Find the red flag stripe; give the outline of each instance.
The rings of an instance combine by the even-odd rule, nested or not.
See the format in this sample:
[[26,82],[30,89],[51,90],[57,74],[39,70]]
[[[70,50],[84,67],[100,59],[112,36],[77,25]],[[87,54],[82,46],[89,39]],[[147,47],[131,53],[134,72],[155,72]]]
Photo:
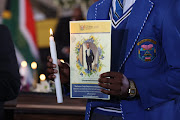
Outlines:
[[35,26],[35,22],[33,16],[31,4],[29,0],[25,0],[25,4],[26,8],[25,6],[26,11],[25,9],[26,13],[26,18],[27,18],[25,22],[26,22],[25,25],[26,23],[26,27],[29,31],[33,39],[33,41],[37,48],[36,32],[35,30],[36,30]]
[[39,54],[37,46],[36,38],[35,33],[35,24],[33,19],[33,15],[31,5],[29,0],[19,0],[19,20],[20,30],[22,33],[30,48],[30,50],[33,56],[38,60],[39,58]]

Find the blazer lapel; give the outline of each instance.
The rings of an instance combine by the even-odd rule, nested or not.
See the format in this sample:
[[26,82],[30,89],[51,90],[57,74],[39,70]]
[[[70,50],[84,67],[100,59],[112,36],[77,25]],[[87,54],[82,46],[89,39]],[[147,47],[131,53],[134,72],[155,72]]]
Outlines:
[[107,20],[109,17],[109,10],[112,3],[112,0],[101,0],[98,2],[97,3],[95,7],[95,20]]
[[127,47],[126,50],[125,57],[123,61],[120,66],[119,71],[120,71],[125,63],[132,52],[135,46],[137,41],[139,38],[144,27],[151,12],[154,6],[154,3],[152,1],[148,0],[136,0],[135,4],[134,5],[130,16],[129,17],[128,22],[126,28],[128,31],[127,35],[128,35]]

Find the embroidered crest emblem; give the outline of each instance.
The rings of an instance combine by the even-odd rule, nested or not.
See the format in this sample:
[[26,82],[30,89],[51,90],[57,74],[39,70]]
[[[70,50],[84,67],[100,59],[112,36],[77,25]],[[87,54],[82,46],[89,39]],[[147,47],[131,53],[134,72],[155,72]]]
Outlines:
[[137,43],[138,47],[138,56],[142,61],[147,62],[153,61],[156,57],[156,46],[157,42],[151,39],[145,39],[141,40],[141,41]]

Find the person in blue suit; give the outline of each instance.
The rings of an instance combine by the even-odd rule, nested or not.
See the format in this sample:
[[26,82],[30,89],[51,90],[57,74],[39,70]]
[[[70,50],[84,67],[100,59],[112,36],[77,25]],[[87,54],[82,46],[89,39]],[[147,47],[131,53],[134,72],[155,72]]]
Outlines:
[[[159,120],[176,120],[180,119],[180,53],[179,55],[180,47],[180,0],[124,0],[123,2],[119,0],[100,0],[92,5],[89,9],[87,17],[88,20],[112,20],[112,41],[111,72],[103,73],[99,79],[99,86],[110,90],[101,89],[101,92],[111,95],[111,100],[107,101],[99,100],[88,100],[85,120]],[[61,69],[62,74],[64,72],[68,76],[69,72],[69,69],[66,64],[59,63],[59,66],[65,69]],[[52,59],[49,59],[49,73],[53,73],[48,78],[54,78],[52,67]],[[68,83],[69,76],[63,79],[65,83]]]

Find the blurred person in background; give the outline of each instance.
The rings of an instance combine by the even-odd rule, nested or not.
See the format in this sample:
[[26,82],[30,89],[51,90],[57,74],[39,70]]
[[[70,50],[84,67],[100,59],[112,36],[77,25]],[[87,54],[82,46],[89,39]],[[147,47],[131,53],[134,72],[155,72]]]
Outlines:
[[58,58],[64,59],[67,62],[69,62],[70,45],[70,38],[69,25],[69,21],[74,21],[83,20],[83,17],[82,12],[80,7],[78,6],[73,9],[73,13],[71,17],[66,17],[60,18],[59,22],[56,29],[54,37],[56,42],[58,54]]
[[0,120],[3,120],[3,106],[5,101],[7,101],[12,100],[16,98],[19,92],[20,86],[20,77],[19,70],[15,53],[14,45],[12,41],[10,33],[7,27],[3,25],[0,25],[0,37],[1,35],[0,41],[1,45],[0,43]]

